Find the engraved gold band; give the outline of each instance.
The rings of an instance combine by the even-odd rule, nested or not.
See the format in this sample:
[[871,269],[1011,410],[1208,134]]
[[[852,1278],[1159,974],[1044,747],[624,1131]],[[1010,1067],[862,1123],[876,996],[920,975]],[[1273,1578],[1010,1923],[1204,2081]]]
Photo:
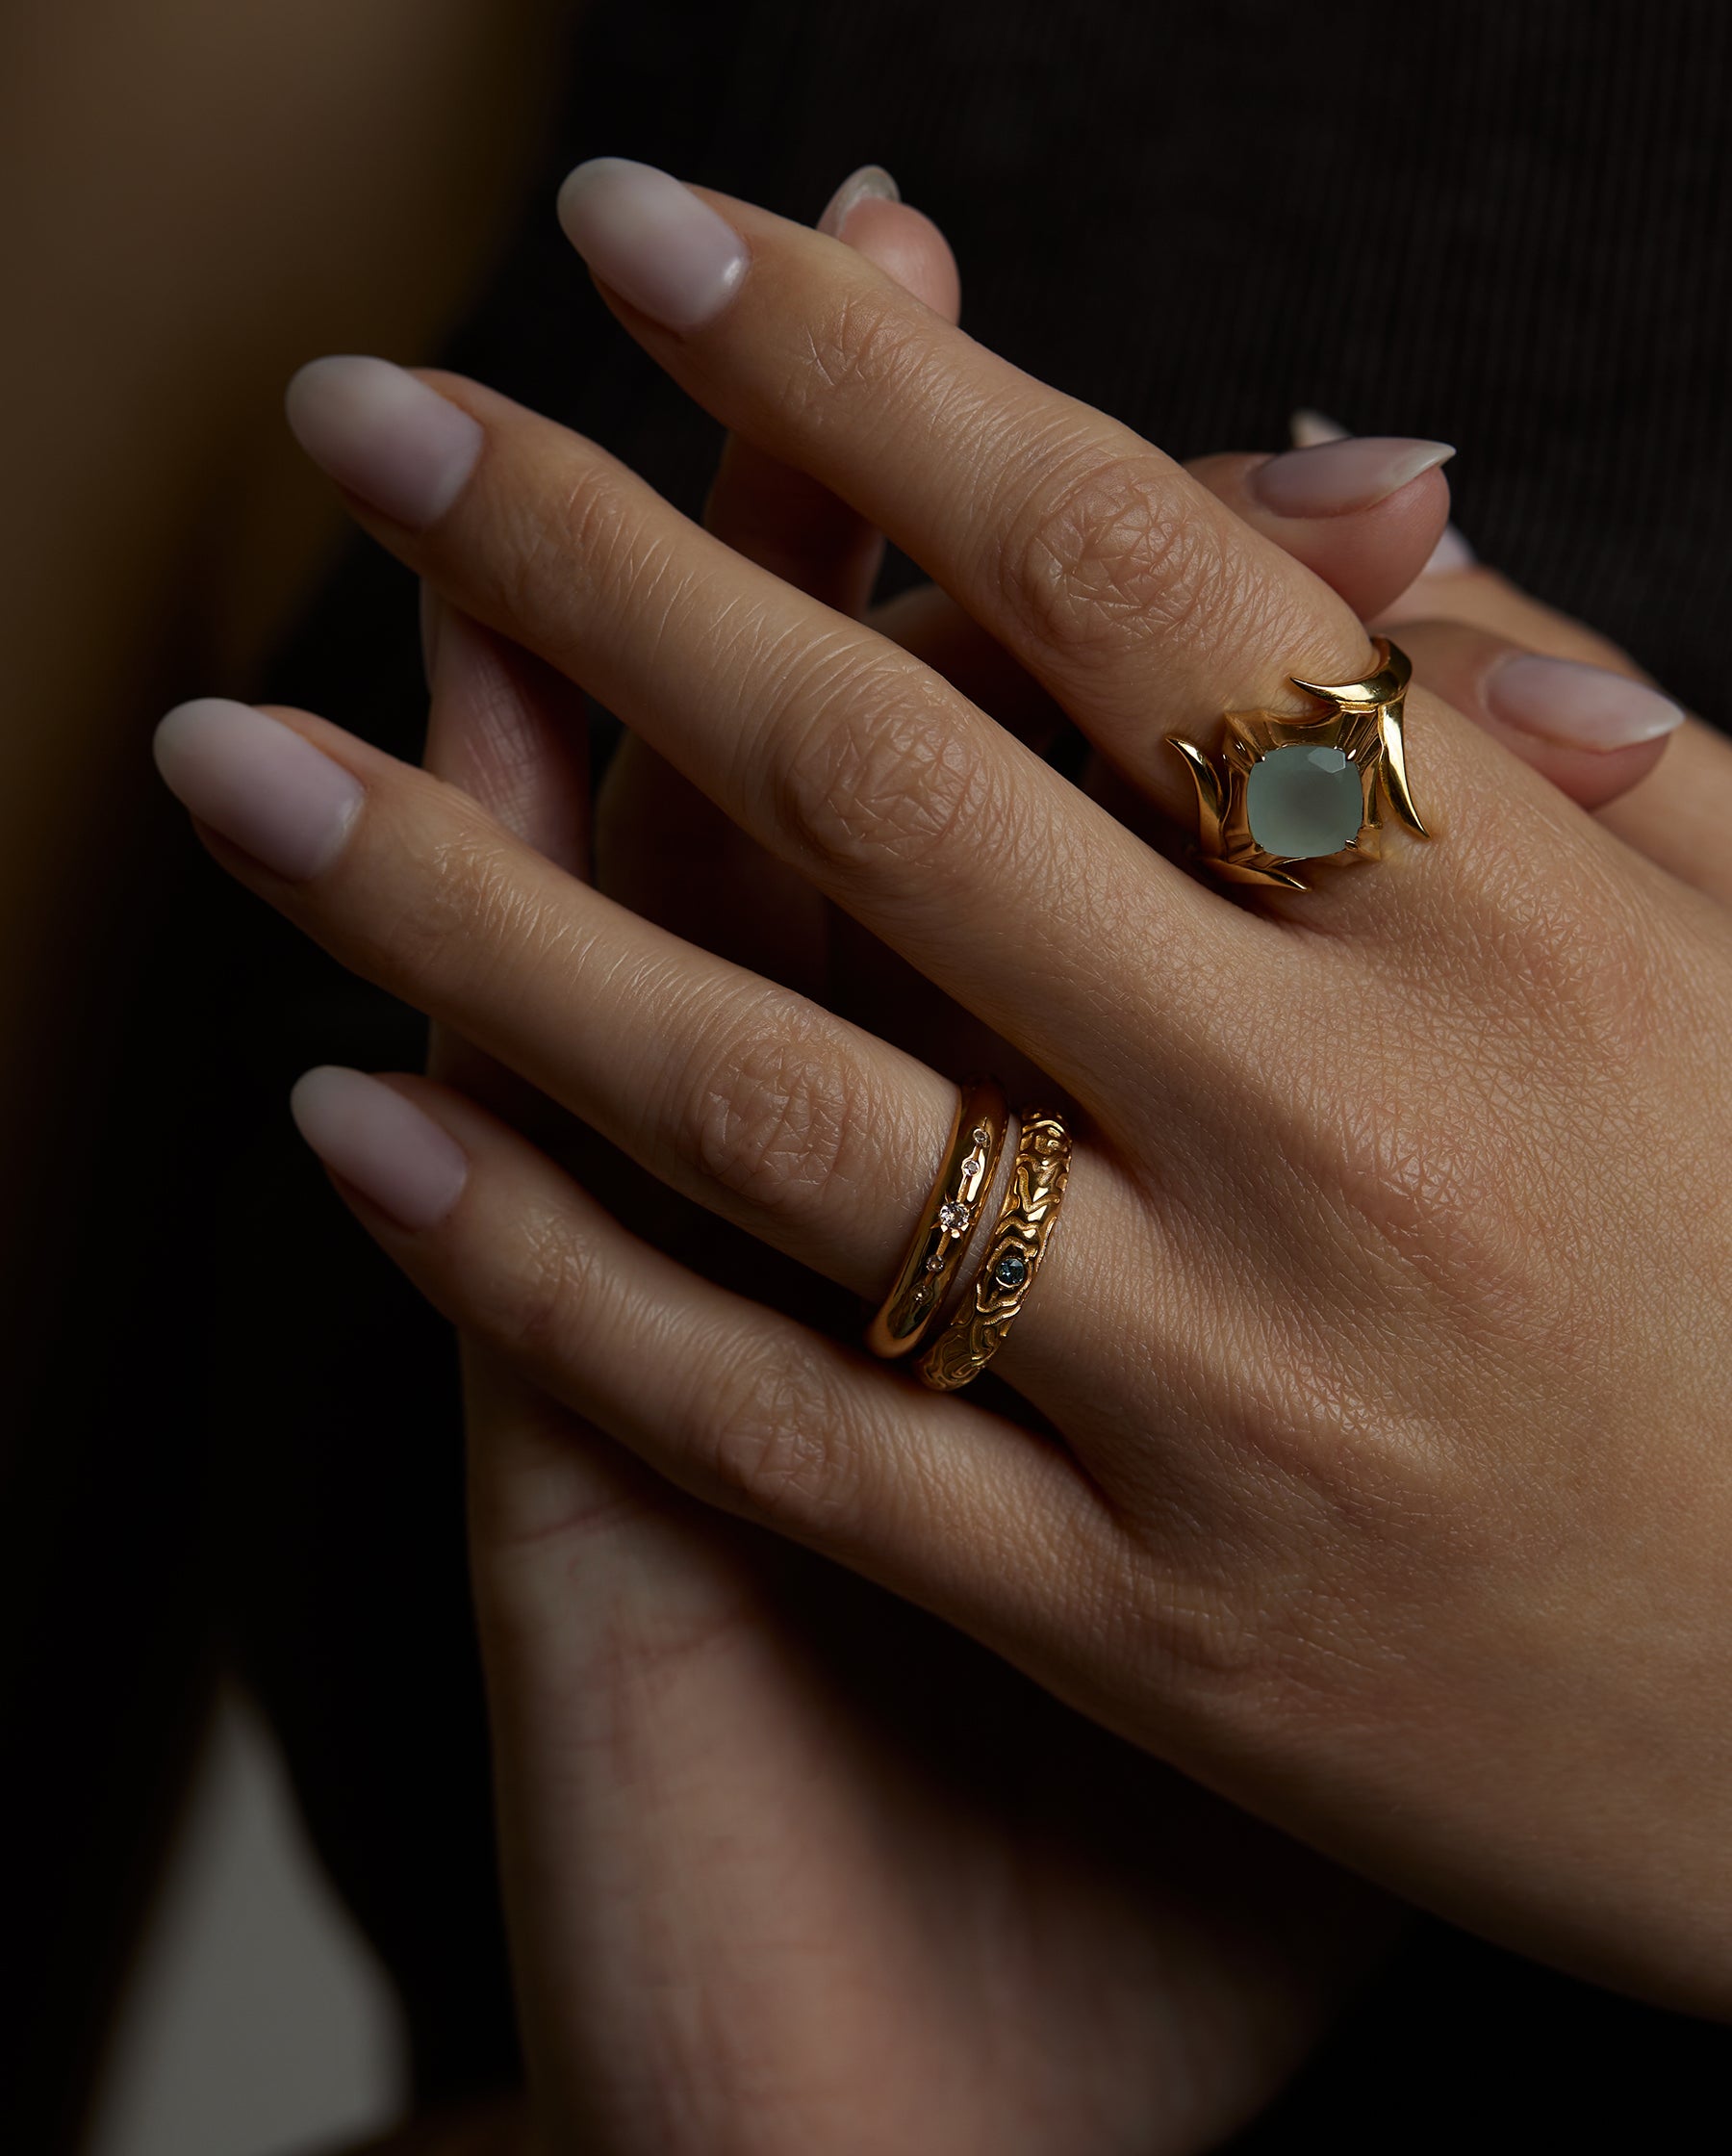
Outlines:
[[1009,1118],[1003,1088],[989,1079],[963,1085],[946,1154],[896,1282],[867,1330],[867,1346],[880,1357],[895,1358],[911,1353],[928,1335],[946,1298],[998,1163]]
[[1054,1112],[1028,1112],[1022,1116],[1017,1149],[1009,1184],[970,1297],[920,1362],[918,1374],[930,1389],[956,1390],[978,1376],[998,1349],[1027,1299],[1060,1208],[1070,1167],[1072,1141],[1063,1120]]

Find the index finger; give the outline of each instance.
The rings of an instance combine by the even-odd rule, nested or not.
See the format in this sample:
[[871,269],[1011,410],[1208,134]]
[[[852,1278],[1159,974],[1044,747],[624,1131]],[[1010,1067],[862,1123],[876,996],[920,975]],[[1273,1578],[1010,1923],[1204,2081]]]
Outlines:
[[[1131,428],[1038,381],[975,341],[852,250],[791,221],[620,159],[580,166],[560,192],[561,221],[628,329],[686,390],[726,425],[783,462],[803,467],[903,548],[1036,675],[1110,757],[1128,765],[1174,808],[1190,797],[1177,760],[1160,746],[1166,730],[1225,707],[1294,701],[1287,677],[1349,680],[1363,666],[1368,638],[1351,609],[1299,563],[1236,519],[1208,489]],[[750,306],[732,306],[750,273]]]

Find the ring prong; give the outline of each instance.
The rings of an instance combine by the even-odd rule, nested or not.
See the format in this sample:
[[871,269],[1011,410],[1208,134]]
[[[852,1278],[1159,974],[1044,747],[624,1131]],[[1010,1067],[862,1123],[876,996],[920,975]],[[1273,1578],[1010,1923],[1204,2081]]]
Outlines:
[[1165,737],[1169,745],[1181,755],[1192,779],[1197,793],[1201,845],[1206,853],[1219,856],[1222,842],[1221,828],[1225,808],[1221,779],[1212,759],[1197,745],[1174,733]]
[[1402,705],[1399,700],[1385,706],[1379,715],[1382,745],[1381,774],[1385,790],[1392,808],[1414,833],[1422,837],[1430,837],[1414,802],[1406,769]]

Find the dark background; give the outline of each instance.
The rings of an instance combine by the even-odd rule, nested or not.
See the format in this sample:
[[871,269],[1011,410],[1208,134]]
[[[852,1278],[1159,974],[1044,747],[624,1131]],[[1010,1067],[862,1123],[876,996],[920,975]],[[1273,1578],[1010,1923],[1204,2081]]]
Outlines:
[[[1314,405],[1353,430],[1452,440],[1457,520],[1484,558],[1626,646],[1668,688],[1722,726],[1732,442],[1723,406],[1732,326],[1732,10],[1719,0],[1487,5],[877,5],[868,10],[647,0],[594,10],[533,202],[459,335],[432,355],[603,440],[689,510],[700,503],[718,436],[611,322],[554,226],[553,190],[581,156],[624,153],[807,218],[855,164],[882,162],[951,237],[963,271],[965,325],[1032,372],[1127,419],[1174,453],[1283,447],[1290,410]],[[514,2068],[489,1838],[480,1694],[462,1568],[459,1434],[450,1340],[335,1203],[286,1120],[287,1087],[312,1062],[414,1065],[420,1021],[344,976],[188,848],[175,925],[118,1024],[140,1082],[130,1113],[91,1138],[98,1172],[128,1200],[65,1318],[64,1421],[23,1470],[3,1639],[21,1656],[1,1674],[14,1865],[7,1929],[30,1949],[7,2024],[22,2068],[7,2149],[56,2150],[75,2118],[216,1666],[239,1668],[278,1729],[323,1858],[404,1989],[420,2085],[430,2098],[495,2084]],[[1425,1922],[1245,2149],[1589,2145],[1681,2148],[1724,2143],[1725,2033],[1622,2002]],[[308,706],[404,754],[417,754],[425,713],[411,579],[357,539],[273,660],[262,697]],[[92,1353],[88,1310],[111,1313]]]

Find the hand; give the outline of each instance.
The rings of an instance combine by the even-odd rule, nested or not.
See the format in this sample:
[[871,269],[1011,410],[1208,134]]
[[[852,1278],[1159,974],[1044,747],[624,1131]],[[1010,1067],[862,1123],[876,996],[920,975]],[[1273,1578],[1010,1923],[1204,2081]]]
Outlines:
[[[1062,1709],[982,1650],[881,1594],[690,1502],[494,1356],[467,1350],[472,1569],[488,1674],[507,1908],[540,2127],[549,2144],[636,2150],[802,2149],[1184,2150],[1211,2146],[1272,2095],[1396,1921],[1386,1901]],[[434,600],[427,620],[433,695],[427,762],[573,874],[586,866],[581,698],[543,664]],[[615,761],[606,832],[637,911],[671,926],[690,915],[712,945],[790,964],[837,946],[822,906],[805,909],[806,949],[787,930],[811,887],[751,844],[666,765],[627,738]],[[833,603],[857,609],[870,584],[874,536],[820,488],[733,441],[706,510],[709,527]],[[431,1067],[447,1083],[511,1116],[633,1219],[648,1209],[597,1146],[447,1029],[438,1028]],[[953,314],[955,283],[942,241],[912,212],[875,201],[849,238]],[[763,1295],[777,1286],[710,1215],[671,1222],[684,1256]],[[978,675],[1005,659],[958,616],[926,651]],[[1420,559],[1440,505],[1421,500],[1401,544]],[[841,988],[888,995],[882,951]],[[911,642],[938,616],[930,604],[893,610]],[[1054,708],[1032,684],[1007,682],[1031,713]]]
[[[452,1096],[401,1081],[386,1148],[339,1157],[369,1226],[455,1320],[685,1486],[847,1562],[973,1632],[1085,1711],[1390,1883],[1492,1933],[1675,1999],[1727,2004],[1716,1820],[1719,1554],[1731,1496],[1714,1446],[1724,1374],[1711,1299],[1726,1255],[1726,1102],[1714,1049],[1732,991],[1720,909],[1606,833],[1434,697],[1412,699],[1414,769],[1442,838],[1306,895],[1241,910],[1146,848],[909,657],[707,540],[588,446],[474,386],[366,372],[308,386],[300,418],[371,528],[464,608],[590,684],[719,804],[1064,1085],[1089,1116],[1060,1232],[1004,1367],[1065,1439],[1063,1450],[964,1399],[937,1399],[637,1245],[521,1138]],[[882,1287],[917,1209],[953,1094],[913,1059],[608,907],[429,781],[303,715],[288,726],[204,711],[172,730],[164,759],[228,866],[361,969],[453,1023],[690,1194],[863,1294]],[[618,300],[634,333],[721,417],[828,484],[927,565],[1159,808],[1178,809],[1163,732],[1365,663],[1352,610],[1137,439],[983,353],[844,248],[731,203],[751,266],[727,268],[726,228],[674,190],[725,304],[676,334]],[[676,291],[590,220],[592,264],[667,311]]]

